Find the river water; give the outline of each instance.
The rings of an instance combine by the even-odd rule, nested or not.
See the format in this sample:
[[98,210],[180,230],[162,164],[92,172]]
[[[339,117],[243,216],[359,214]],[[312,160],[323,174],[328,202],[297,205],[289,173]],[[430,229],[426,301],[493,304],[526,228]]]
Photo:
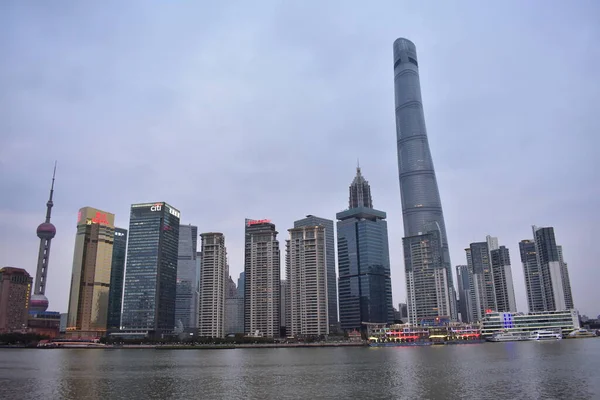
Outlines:
[[551,342],[523,342],[417,347],[375,348],[305,348],[209,350],[97,349],[0,349],[0,399],[274,399],[600,399],[600,338]]

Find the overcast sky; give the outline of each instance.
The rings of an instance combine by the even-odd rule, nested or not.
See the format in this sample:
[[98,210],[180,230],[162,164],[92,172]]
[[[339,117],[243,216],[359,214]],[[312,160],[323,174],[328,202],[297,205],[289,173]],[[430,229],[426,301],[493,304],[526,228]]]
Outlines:
[[371,186],[375,209],[387,211],[394,303],[404,302],[406,293],[402,251],[403,226],[398,181],[394,108],[392,43],[398,37],[408,38],[417,45],[426,122],[444,210],[453,266],[466,263],[464,248],[491,233],[510,249],[518,309],[526,312],[527,306],[518,241],[532,237],[531,225],[553,226],[568,265],[576,308],[592,317],[599,314],[600,247],[596,242],[600,203],[599,117],[600,109],[600,4],[596,1],[411,2],[393,1],[368,3],[360,1],[296,2],[168,2],[160,1],[46,2],[0,1],[0,266],[24,267],[34,276],[39,243],[34,230],[43,221],[54,160],[58,160],[53,217],[58,232],[52,244],[47,290],[51,310],[67,312],[78,208],[89,205],[116,214],[116,225],[127,228],[131,203],[166,201],[181,211],[182,223],[198,225],[200,232],[220,231],[225,234],[232,277],[243,271],[243,218],[270,219],[277,225],[282,245],[294,221],[308,214],[331,218],[348,206],[348,187],[355,173],[357,157]]

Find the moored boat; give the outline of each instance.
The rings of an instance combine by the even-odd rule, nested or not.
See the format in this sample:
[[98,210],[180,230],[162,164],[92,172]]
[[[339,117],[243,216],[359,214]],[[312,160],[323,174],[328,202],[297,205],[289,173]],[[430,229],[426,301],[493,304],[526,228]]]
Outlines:
[[529,339],[529,332],[520,332],[502,331],[500,332],[495,332],[492,336],[487,338],[488,341],[493,342],[505,342],[520,341],[524,341]]
[[597,337],[595,333],[582,328],[570,332],[567,338],[584,338]]
[[531,332],[529,338],[528,336],[528,340],[542,341],[553,340],[561,340],[562,338],[562,334],[547,330],[537,330]]

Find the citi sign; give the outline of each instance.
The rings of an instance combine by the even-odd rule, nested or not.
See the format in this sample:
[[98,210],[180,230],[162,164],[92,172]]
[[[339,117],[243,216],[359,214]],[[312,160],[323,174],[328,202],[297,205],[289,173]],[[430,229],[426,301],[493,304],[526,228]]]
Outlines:
[[157,203],[152,206],[151,206],[150,210],[153,211],[161,211],[162,207],[162,204],[161,203]]

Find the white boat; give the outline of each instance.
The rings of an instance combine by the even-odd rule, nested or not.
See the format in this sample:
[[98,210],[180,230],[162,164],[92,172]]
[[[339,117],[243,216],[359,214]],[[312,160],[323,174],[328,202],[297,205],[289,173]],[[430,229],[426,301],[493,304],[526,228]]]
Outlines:
[[581,338],[596,337],[595,333],[582,328],[570,332],[568,336],[570,338]]
[[562,334],[547,330],[537,330],[531,332],[529,338],[528,336],[528,340],[534,340],[538,341],[547,340],[561,340],[562,338]]
[[494,333],[491,337],[487,338],[488,341],[493,342],[502,342],[521,341],[528,340],[529,336],[527,332],[518,332],[502,331]]

